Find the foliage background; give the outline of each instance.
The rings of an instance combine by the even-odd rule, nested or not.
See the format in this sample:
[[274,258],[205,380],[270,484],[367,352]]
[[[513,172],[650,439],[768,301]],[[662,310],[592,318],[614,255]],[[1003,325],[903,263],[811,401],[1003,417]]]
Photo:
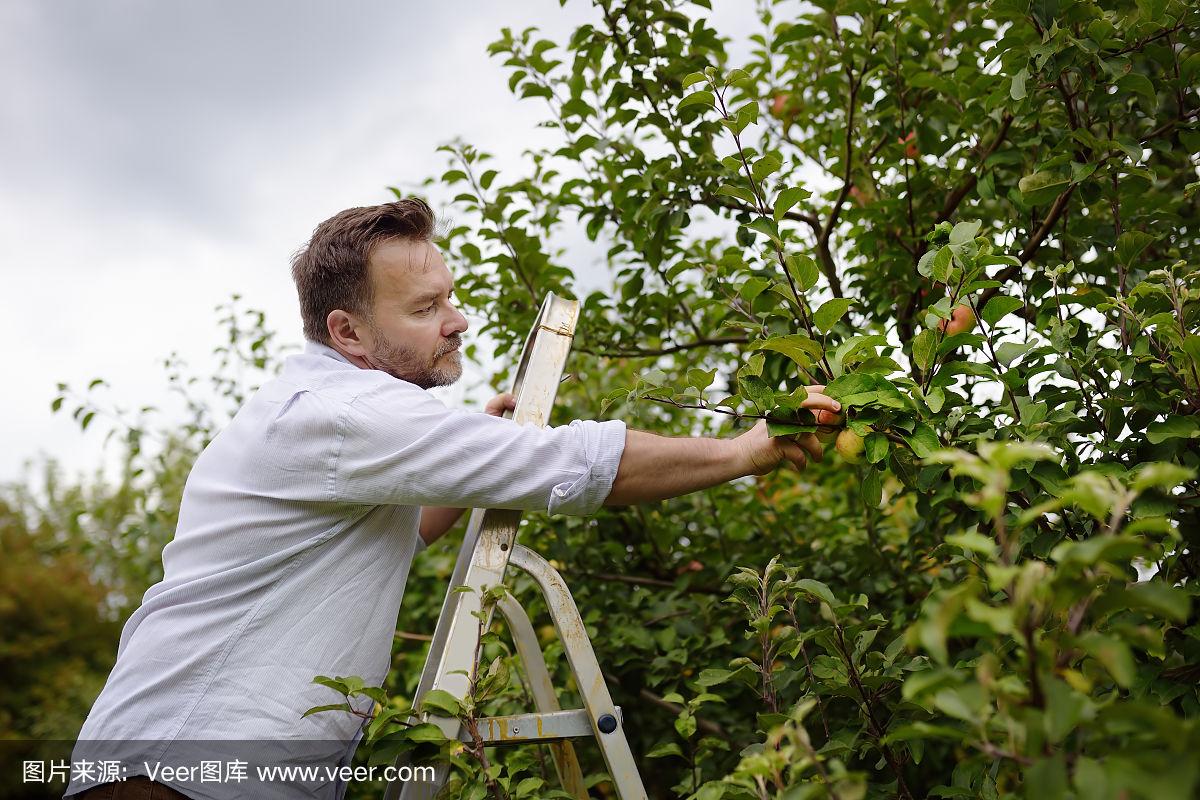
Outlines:
[[[555,248],[564,227],[579,226],[607,246],[612,286],[588,296],[557,420],[607,415],[662,433],[730,436],[757,416],[805,430],[797,388],[827,382],[866,448],[857,464],[833,457],[801,474],[781,472],[653,506],[604,511],[590,519],[528,517],[522,540],[561,565],[582,607],[653,797],[1193,797],[1196,791],[1198,641],[1195,606],[1200,339],[1197,335],[1197,8],[1184,2],[757,3],[763,31],[748,63],[731,65],[703,6],[637,0],[597,4],[604,21],[555,44],[530,31],[504,31],[492,49],[510,71],[512,91],[544,106],[562,145],[530,154],[526,175],[500,176],[469,143],[449,145],[442,183],[460,189],[445,247],[455,261],[462,300],[484,318],[500,355],[515,355],[545,290],[572,294],[571,253]],[[104,675],[103,642],[153,579],[191,460],[247,390],[273,371],[280,353],[261,317],[232,307],[225,316],[227,366],[213,381],[225,407],[197,400],[186,429],[156,431],[151,417],[117,429],[130,457],[122,485],[61,486],[51,471],[38,492],[10,492],[4,530],[15,551],[59,576],[60,596],[36,589],[36,569],[22,571],[46,607],[41,641],[6,650],[6,673],[64,664],[64,631],[91,630],[75,690],[54,701],[7,699],[4,714],[18,735],[63,729]],[[408,586],[388,688],[399,708],[413,689],[456,546],[451,537],[420,559]],[[553,781],[535,750],[501,757],[500,784],[516,795],[543,796]],[[939,323],[965,303],[979,322],[971,331],[947,334]],[[524,703],[516,677],[484,710],[514,710]],[[68,392],[62,407],[88,426],[91,403]],[[482,796],[490,781],[466,768],[461,793]],[[545,630],[548,656],[565,683],[561,651]],[[173,384],[186,393],[200,383],[173,366]],[[581,747],[593,773],[602,771],[595,752]],[[593,792],[612,793],[597,773]],[[70,567],[82,552],[92,568]]]

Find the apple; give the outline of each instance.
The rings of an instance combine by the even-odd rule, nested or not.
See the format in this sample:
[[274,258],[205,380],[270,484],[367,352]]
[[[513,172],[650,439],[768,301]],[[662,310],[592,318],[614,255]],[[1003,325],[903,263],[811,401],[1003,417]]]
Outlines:
[[911,130],[908,134],[898,139],[899,143],[906,145],[905,150],[905,156],[909,158],[915,158],[919,155],[919,151],[917,143],[915,139],[915,132]]
[[854,200],[858,206],[865,207],[867,203],[864,193],[860,190],[858,186],[851,186],[848,194],[850,198]]
[[973,310],[969,304],[958,304],[952,311],[951,320],[940,320],[938,326],[948,337],[960,333],[970,331],[975,326],[976,318]]
[[836,450],[847,462],[858,463],[861,459],[864,448],[864,439],[852,430],[846,428],[838,434],[835,445]]
[[788,94],[780,92],[775,94],[771,104],[771,111],[772,115],[783,120],[787,115],[787,106],[790,98]]

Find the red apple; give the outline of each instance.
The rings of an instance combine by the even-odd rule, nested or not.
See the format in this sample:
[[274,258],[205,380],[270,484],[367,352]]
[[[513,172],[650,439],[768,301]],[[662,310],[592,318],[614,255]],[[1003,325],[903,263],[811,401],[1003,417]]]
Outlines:
[[976,318],[970,304],[959,304],[952,311],[951,320],[940,320],[938,326],[948,337],[960,333],[970,331],[975,326]]
[[915,139],[915,132],[911,130],[908,134],[898,139],[899,143],[906,145],[905,150],[905,156],[909,158],[915,158],[919,155],[919,151],[917,143]]
[[780,119],[785,119],[790,116],[787,112],[788,102],[790,98],[788,94],[780,92],[774,95],[771,105],[771,111],[772,115]]

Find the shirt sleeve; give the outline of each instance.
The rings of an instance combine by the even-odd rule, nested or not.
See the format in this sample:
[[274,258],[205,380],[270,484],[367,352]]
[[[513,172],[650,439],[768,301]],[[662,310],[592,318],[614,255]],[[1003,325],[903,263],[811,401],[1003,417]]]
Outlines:
[[565,426],[543,428],[475,412],[449,409],[434,396],[406,382],[398,381],[365,392],[348,404],[339,425],[340,440],[333,472],[332,490],[336,501],[367,504],[434,505],[476,508],[502,508],[579,515],[595,513],[609,493],[625,446],[625,424],[618,420],[604,422],[576,420]]

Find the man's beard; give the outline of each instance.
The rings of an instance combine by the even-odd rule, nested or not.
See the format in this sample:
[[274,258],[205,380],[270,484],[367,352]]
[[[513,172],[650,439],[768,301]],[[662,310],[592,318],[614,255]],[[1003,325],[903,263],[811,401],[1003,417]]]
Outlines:
[[445,355],[461,345],[461,337],[456,334],[442,342],[430,361],[426,361],[412,349],[391,342],[379,329],[373,331],[378,346],[367,360],[372,367],[383,371],[397,378],[414,384],[424,389],[452,384],[460,378],[463,370],[460,355],[456,352],[443,359]]

